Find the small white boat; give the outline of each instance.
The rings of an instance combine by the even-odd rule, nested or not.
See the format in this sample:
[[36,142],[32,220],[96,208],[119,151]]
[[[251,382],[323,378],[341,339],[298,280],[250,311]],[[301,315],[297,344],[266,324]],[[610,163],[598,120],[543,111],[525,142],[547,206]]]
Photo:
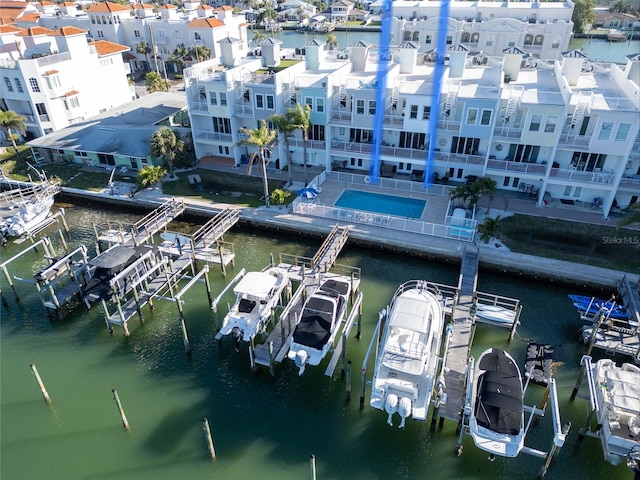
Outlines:
[[19,237],[31,231],[44,221],[51,213],[51,208],[54,203],[54,198],[51,194],[46,196],[33,196],[29,201],[22,204],[18,209],[17,213],[5,219],[0,222],[0,233],[6,237]]
[[591,395],[595,395],[597,400],[595,404],[598,425],[600,429],[597,433],[602,442],[605,459],[615,465],[626,459],[632,450],[640,448],[640,367],[632,364],[626,363],[619,367],[610,359],[601,359],[594,366],[589,362],[590,368],[588,372]]
[[477,447],[496,455],[507,457],[516,457],[523,447],[525,435],[522,379],[519,368],[513,358],[506,352],[499,349],[491,348],[482,353],[475,368],[472,395],[473,400],[469,427],[470,433]]
[[246,274],[233,290],[236,295],[236,300],[223,320],[223,324],[216,338],[226,335],[232,334],[238,343],[240,340],[249,341],[256,335],[264,333],[269,320],[280,301],[282,292],[290,283],[287,270],[276,266],[272,266],[260,272],[250,272]]
[[476,316],[481,318],[483,320],[494,323],[504,325],[512,325],[515,320],[516,311],[499,306],[482,304],[478,303],[476,306]]
[[299,321],[296,325],[290,340],[288,358],[294,361],[299,370],[299,375],[303,374],[307,365],[315,366],[319,364],[332,346],[339,327],[345,316],[347,308],[351,285],[348,279],[333,278],[323,282],[321,286],[312,294],[305,301]]
[[437,288],[424,281],[410,281],[400,286],[395,293],[390,306],[378,356],[376,360],[370,404],[374,408],[388,412],[388,425],[393,425],[392,420],[393,414],[397,412],[401,418],[400,428],[404,427],[406,418],[410,416],[417,420],[424,421],[427,416],[437,379],[440,347],[444,326],[444,305],[442,296]]

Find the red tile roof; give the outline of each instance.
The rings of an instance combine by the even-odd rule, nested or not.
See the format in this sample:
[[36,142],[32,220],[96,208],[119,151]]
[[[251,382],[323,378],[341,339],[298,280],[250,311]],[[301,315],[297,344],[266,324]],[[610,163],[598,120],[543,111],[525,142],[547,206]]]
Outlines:
[[108,2],[94,4],[89,8],[85,11],[92,13],[101,12],[106,12],[110,13],[117,12],[129,11],[131,9],[125,6],[107,1]]
[[128,51],[130,50],[130,47],[111,42],[104,40],[100,40],[88,44],[91,46],[94,46],[99,56],[105,56]]
[[17,35],[21,36],[31,36],[54,35],[56,32],[43,27],[35,26],[37,27],[30,27]]
[[59,73],[59,71],[54,69],[55,70],[50,70],[45,72],[44,75],[53,75]]
[[213,18],[207,18],[205,19],[195,19],[191,20],[188,24],[188,28],[215,28],[219,27],[224,26],[224,23],[217,19]]
[[65,96],[68,97],[73,96],[79,94],[79,91],[75,90],[71,90],[71,91],[65,93]]
[[77,27],[69,26],[64,26],[66,27],[61,27],[54,32],[54,35],[59,36],[64,36],[85,35],[88,31]]
[[26,31],[22,28],[17,27],[14,25],[0,25],[0,36],[1,34],[14,33],[21,33]]
[[31,12],[21,16],[16,19],[18,21],[35,22],[39,22],[38,21],[40,17],[40,14],[36,12]]

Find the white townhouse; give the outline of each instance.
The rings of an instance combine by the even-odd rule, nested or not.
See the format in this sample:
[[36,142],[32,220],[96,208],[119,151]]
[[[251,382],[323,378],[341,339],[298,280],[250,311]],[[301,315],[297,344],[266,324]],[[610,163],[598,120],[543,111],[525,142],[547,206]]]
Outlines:
[[[516,46],[539,58],[553,60],[558,59],[561,53],[567,49],[572,36],[573,24],[571,20],[574,5],[571,1],[559,2],[504,2],[492,1],[472,2],[455,0],[450,2],[450,10],[447,22],[446,44],[451,45],[463,44],[472,51],[481,51],[488,55],[500,55],[504,49]],[[420,52],[428,52],[436,48],[437,38],[440,31],[440,19],[441,1],[416,1],[398,0],[392,2],[391,37],[391,44],[398,44],[404,41],[411,41],[418,46]]]
[[33,27],[26,30],[11,26],[0,26],[0,102],[3,109],[11,110],[27,118],[27,137],[38,137],[92,117],[104,111],[131,101],[135,94],[127,79],[129,65],[123,62],[122,54],[128,51],[129,47],[104,40],[88,43],[85,30],[72,27],[62,27],[55,31],[40,27]]
[[330,4],[329,8],[330,12],[330,17],[331,21],[338,23],[342,23],[347,21],[351,12],[354,8],[354,3],[348,0],[338,0]]

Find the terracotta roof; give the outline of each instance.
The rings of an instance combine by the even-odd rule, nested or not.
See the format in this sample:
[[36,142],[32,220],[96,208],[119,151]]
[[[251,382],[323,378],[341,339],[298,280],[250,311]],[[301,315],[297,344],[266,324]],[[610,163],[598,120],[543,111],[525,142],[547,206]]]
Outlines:
[[195,9],[198,10],[213,10],[213,8],[211,6],[207,5],[200,5]]
[[64,26],[66,27],[61,27],[54,32],[53,34],[57,36],[64,36],[85,35],[87,32],[87,30],[76,27],[70,26]]
[[178,8],[176,6],[171,4],[169,4],[159,7],[159,10],[165,9],[169,10],[170,9],[174,9]]
[[22,36],[34,36],[51,35],[55,34],[55,31],[47,29],[47,28],[37,26],[35,27],[30,27],[17,35]]
[[79,94],[79,91],[75,90],[71,90],[71,91],[65,93],[64,95],[67,97],[73,96]]
[[233,8],[229,6],[222,6],[215,9],[216,11],[233,10]]
[[131,7],[135,10],[140,9],[152,9],[153,7],[152,5],[144,4],[136,4]]
[[0,36],[1,34],[14,33],[20,33],[25,32],[25,29],[17,27],[14,25],[0,25]]
[[130,47],[111,42],[104,40],[100,40],[93,42],[89,43],[90,46],[94,46],[99,56],[103,56],[110,55],[117,53],[125,52],[130,50]]
[[53,75],[59,73],[59,71],[54,69],[55,70],[50,70],[45,72],[44,75]]
[[94,4],[89,8],[85,11],[92,13],[97,12],[108,12],[110,13],[115,12],[130,11],[129,7],[106,1],[108,2]]
[[123,59],[126,61],[135,60],[137,57],[131,53],[129,52],[125,52],[123,55]]
[[77,7],[77,4],[72,2],[62,2],[60,5],[67,7]]
[[17,18],[17,22],[18,21],[37,22],[40,18],[40,14],[35,12],[32,12],[25,14]]
[[55,6],[55,4],[51,2],[45,1],[42,1],[38,2],[34,2],[38,5],[45,6]]
[[190,28],[215,28],[219,27],[224,26],[224,23],[217,19],[213,18],[207,18],[205,19],[194,19],[189,22],[187,26]]

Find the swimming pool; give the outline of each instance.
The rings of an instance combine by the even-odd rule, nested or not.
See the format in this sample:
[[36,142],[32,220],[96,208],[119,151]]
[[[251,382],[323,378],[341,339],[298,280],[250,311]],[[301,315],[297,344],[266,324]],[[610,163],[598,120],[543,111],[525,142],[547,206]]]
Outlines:
[[421,217],[426,205],[426,200],[415,199],[383,194],[354,190],[345,190],[335,203],[335,206],[357,210],[417,219]]

